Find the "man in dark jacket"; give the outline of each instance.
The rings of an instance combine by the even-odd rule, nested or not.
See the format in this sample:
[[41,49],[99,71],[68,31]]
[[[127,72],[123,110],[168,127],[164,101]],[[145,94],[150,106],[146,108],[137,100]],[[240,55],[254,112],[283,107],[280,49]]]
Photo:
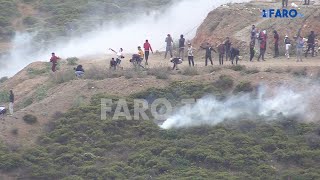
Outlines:
[[226,60],[227,62],[230,56],[230,49],[232,44],[231,43],[229,37],[227,37],[225,43],[225,50],[226,56]]
[[14,95],[12,90],[10,90],[9,103],[9,109],[10,115],[13,115],[13,111],[14,101]]
[[219,57],[219,64],[222,65],[223,65],[224,61],[223,63],[224,59],[224,56],[226,52],[224,51],[226,51],[225,44],[221,43],[218,47]]
[[183,35],[181,35],[179,41],[179,56],[183,61],[184,57],[185,43],[185,39]]
[[274,31],[274,46],[275,50],[274,48],[275,53],[274,58],[278,57],[279,55],[279,35],[275,29]]
[[201,48],[206,50],[205,59],[205,66],[209,65],[208,64],[208,60],[210,60],[211,64],[212,65],[213,65],[212,56],[212,51],[216,52],[208,42],[206,45],[206,47],[200,46]]
[[308,37],[308,42],[307,40],[308,48],[305,54],[305,56],[306,58],[310,50],[312,50],[312,57],[314,57],[315,45],[315,40],[316,34],[315,36],[314,31],[311,31],[310,35]]
[[236,66],[238,64],[240,52],[239,49],[232,47],[231,46],[230,54],[230,58],[233,65],[234,63],[234,59],[236,59]]

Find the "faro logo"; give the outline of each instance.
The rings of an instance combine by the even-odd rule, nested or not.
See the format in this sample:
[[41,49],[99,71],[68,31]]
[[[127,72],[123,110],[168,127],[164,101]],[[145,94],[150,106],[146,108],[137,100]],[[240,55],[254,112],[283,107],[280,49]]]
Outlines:
[[283,9],[263,9],[262,12],[262,17],[265,18],[290,18],[303,17],[303,15],[299,13],[298,12],[296,9],[289,9],[291,10]]

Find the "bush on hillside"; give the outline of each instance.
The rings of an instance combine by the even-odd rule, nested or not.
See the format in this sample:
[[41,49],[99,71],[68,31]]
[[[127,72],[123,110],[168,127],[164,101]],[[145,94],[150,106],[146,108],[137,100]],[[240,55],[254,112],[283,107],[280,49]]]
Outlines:
[[152,68],[147,70],[147,74],[150,75],[154,76],[158,79],[169,79],[170,75],[171,72],[169,67],[158,67],[156,68]]
[[232,66],[234,65],[230,66],[229,65],[229,69],[231,69],[235,71],[242,71],[246,70],[246,66],[242,65],[238,65]]
[[23,120],[28,124],[32,125],[36,123],[37,123],[37,117],[33,115],[29,114],[28,114],[24,116],[23,115]]
[[243,93],[251,92],[255,89],[253,87],[251,83],[252,82],[241,82],[235,87],[234,92],[236,93],[245,92]]
[[4,77],[0,78],[0,84],[3,83],[9,79],[8,77]]
[[183,69],[182,74],[188,76],[194,76],[199,75],[198,69],[194,67],[187,67]]
[[76,63],[80,60],[76,57],[70,57],[66,59],[68,65],[72,65],[73,66],[78,64]]
[[234,84],[234,82],[231,76],[223,75],[221,75],[218,80],[213,83],[214,86],[219,89],[224,90],[228,90],[232,88]]

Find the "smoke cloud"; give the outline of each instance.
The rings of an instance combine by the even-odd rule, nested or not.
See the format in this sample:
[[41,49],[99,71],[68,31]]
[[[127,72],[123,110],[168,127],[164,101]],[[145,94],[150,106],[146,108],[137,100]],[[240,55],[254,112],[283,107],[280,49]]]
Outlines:
[[[204,19],[208,12],[223,4],[232,2],[236,3],[241,2],[247,2],[250,0],[200,0],[196,1],[190,0],[182,0],[172,5],[161,12],[156,11],[146,14],[137,15],[134,19],[123,19],[123,22],[113,22],[97,27],[90,32],[86,33],[79,37],[71,37],[70,40],[50,45],[46,50],[38,47],[33,47],[33,34],[23,33],[18,33],[13,41],[14,47],[10,53],[0,59],[1,64],[0,73],[0,77],[5,76],[12,76],[28,64],[35,61],[47,61],[50,57],[51,52],[56,52],[56,54],[63,58],[72,57],[76,56],[80,58],[88,56],[102,56],[108,52],[108,48],[120,49],[118,48],[123,47],[126,53],[135,53],[137,46],[142,46],[145,40],[148,39],[155,50],[164,50],[164,39],[169,32],[176,41],[181,34],[185,34],[186,39],[191,39],[195,36],[196,29]],[[118,24],[125,24],[119,27]]]
[[[258,95],[253,96],[252,94],[234,95],[222,101],[213,96],[204,97],[196,102],[195,104],[182,107],[173,115],[166,120],[160,127],[165,129],[178,128],[183,128],[206,125],[212,126],[227,120],[238,120],[242,118],[249,119],[254,119],[257,117],[263,117],[267,120],[271,120],[276,118],[280,115],[287,117],[299,116],[310,120],[315,117],[315,113],[311,107],[312,101],[318,102],[320,97],[318,93],[316,96],[310,96],[310,94],[314,94],[312,90],[299,92],[283,87],[272,90],[272,93],[264,87],[263,87],[258,90]],[[315,87],[310,89],[316,89]]]

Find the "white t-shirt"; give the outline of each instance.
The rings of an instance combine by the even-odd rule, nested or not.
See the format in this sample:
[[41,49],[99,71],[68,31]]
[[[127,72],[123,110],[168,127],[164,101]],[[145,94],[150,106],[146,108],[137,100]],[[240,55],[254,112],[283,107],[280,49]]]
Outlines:
[[120,51],[116,54],[118,59],[121,59],[122,55],[123,56],[121,51]]
[[5,108],[6,107],[1,107],[0,105],[0,112],[4,110]]
[[187,53],[188,51],[188,56],[194,56],[193,53],[193,47],[192,46],[188,47]]

